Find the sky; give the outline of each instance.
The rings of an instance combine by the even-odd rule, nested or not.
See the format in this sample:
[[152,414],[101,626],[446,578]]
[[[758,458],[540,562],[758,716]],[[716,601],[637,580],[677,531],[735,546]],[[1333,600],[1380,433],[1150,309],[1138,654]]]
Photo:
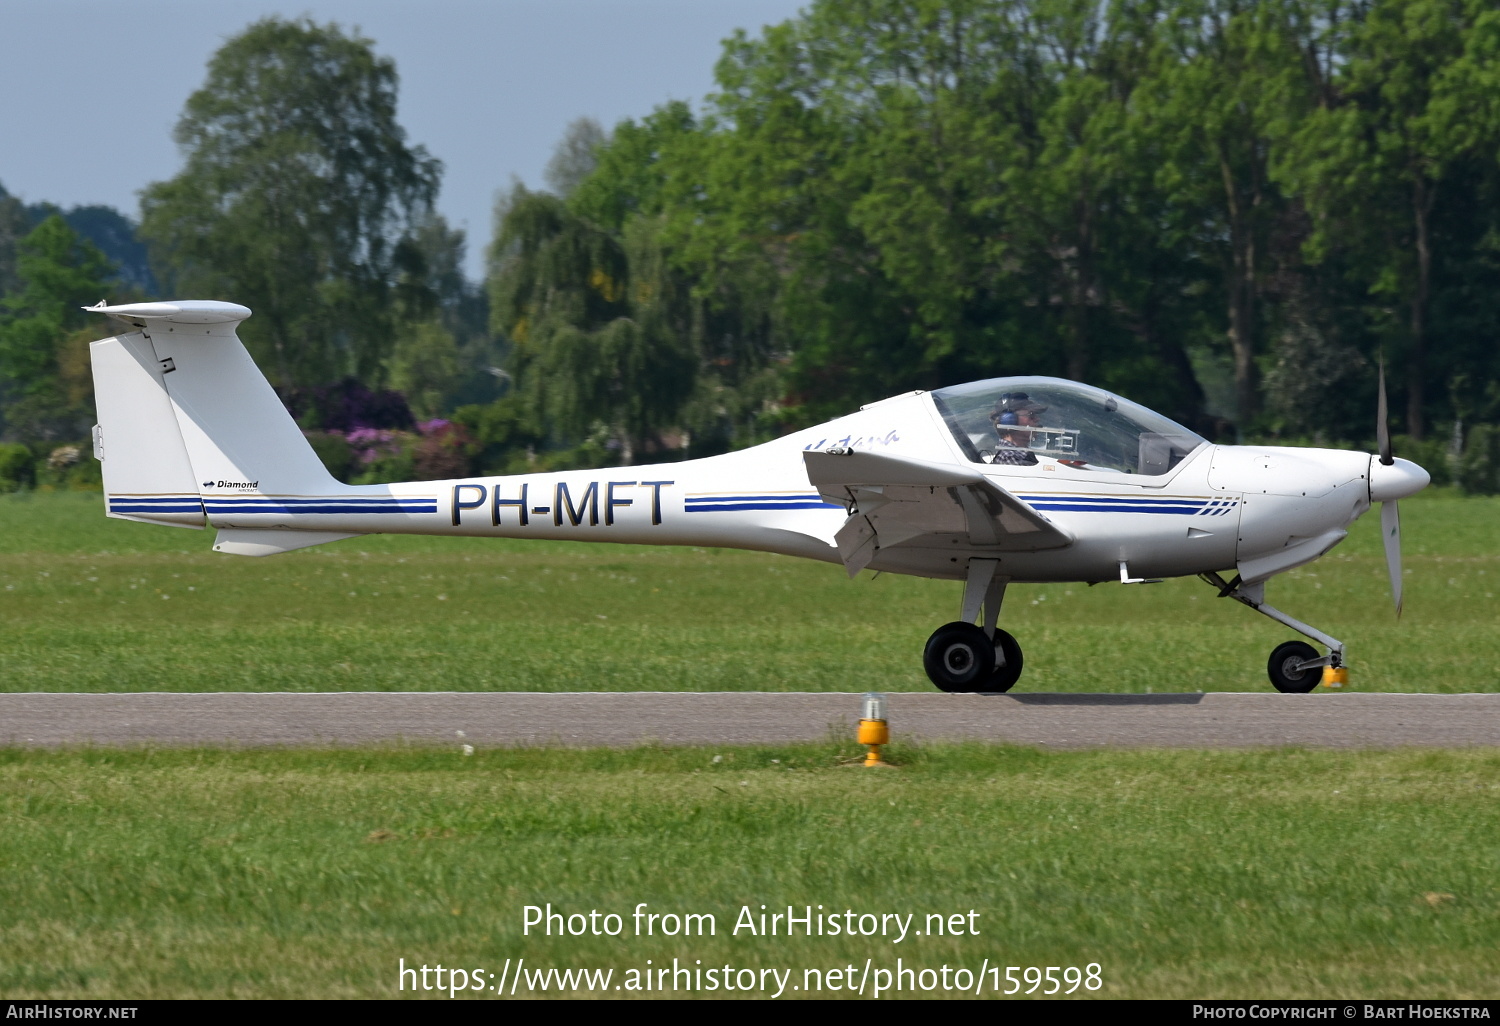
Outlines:
[[516,177],[530,187],[544,187],[543,170],[568,123],[589,115],[608,128],[625,117],[639,118],[670,99],[698,102],[714,88],[712,73],[723,40],[739,27],[757,35],[762,26],[792,18],[808,0],[304,0],[0,0],[0,186],[28,203],[105,204],[137,218],[139,190],[178,172],[182,161],[170,134],[188,95],[202,84],[208,59],[225,40],[262,16],[299,17],[359,28],[381,54],[394,58],[400,78],[399,118],[411,143],[423,145],[446,165],[438,210],[468,233],[468,272],[477,279],[490,235],[494,195]]

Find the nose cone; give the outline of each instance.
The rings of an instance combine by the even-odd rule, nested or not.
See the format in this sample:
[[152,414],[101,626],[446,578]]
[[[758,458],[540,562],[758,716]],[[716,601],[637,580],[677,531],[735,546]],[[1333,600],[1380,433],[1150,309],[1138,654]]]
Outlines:
[[1369,484],[1371,502],[1382,502],[1402,499],[1414,495],[1430,483],[1430,475],[1422,467],[1408,460],[1396,458],[1390,466],[1382,464],[1377,456],[1372,456],[1370,460]]

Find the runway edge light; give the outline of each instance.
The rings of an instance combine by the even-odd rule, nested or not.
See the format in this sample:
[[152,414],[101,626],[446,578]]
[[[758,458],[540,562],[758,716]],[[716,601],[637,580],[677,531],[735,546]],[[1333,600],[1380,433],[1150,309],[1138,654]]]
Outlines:
[[858,743],[869,747],[863,765],[867,767],[890,766],[881,757],[880,747],[889,743],[889,733],[886,715],[886,696],[879,692],[867,692],[863,697],[862,711],[858,732]]
[[1343,666],[1325,665],[1323,669],[1322,686],[1326,688],[1344,688],[1348,683],[1348,669]]

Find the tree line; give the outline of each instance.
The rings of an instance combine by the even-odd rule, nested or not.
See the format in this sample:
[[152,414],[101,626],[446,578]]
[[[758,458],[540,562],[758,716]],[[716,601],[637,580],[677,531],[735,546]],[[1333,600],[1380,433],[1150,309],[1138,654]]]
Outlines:
[[[347,438],[354,429],[424,435],[429,451],[478,471],[680,458],[743,446],[897,392],[1007,374],[1056,374],[1111,388],[1216,438],[1371,444],[1377,364],[1385,362],[1404,453],[1480,492],[1500,487],[1500,10],[1478,0],[844,0],[812,3],[797,19],[725,41],[713,93],[696,106],[673,102],[607,131],[584,118],[569,128],[538,191],[517,184],[501,194],[482,287],[462,279],[463,238],[432,211],[442,168],[396,124],[396,68],[365,39],[307,21],[263,20],[223,46],[177,125],[184,171],[143,193],[140,229],[163,293],[230,297],[255,309],[245,339],[307,428]],[[7,423],[35,367],[11,360],[28,284],[16,278],[0,326]],[[377,407],[403,397],[413,422],[354,425],[361,394]],[[352,458],[372,474],[392,470],[369,448]],[[322,437],[330,461],[347,455]]]

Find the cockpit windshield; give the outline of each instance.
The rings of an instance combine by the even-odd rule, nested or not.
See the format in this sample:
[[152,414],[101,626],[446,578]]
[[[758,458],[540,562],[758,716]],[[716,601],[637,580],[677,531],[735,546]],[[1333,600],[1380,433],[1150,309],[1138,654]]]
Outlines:
[[933,391],[934,403],[967,457],[976,462],[1016,465],[1033,465],[1048,457],[1073,468],[1154,476],[1168,472],[1206,440],[1186,428],[1146,408],[1094,387],[1060,379],[1041,377],[996,378]]

